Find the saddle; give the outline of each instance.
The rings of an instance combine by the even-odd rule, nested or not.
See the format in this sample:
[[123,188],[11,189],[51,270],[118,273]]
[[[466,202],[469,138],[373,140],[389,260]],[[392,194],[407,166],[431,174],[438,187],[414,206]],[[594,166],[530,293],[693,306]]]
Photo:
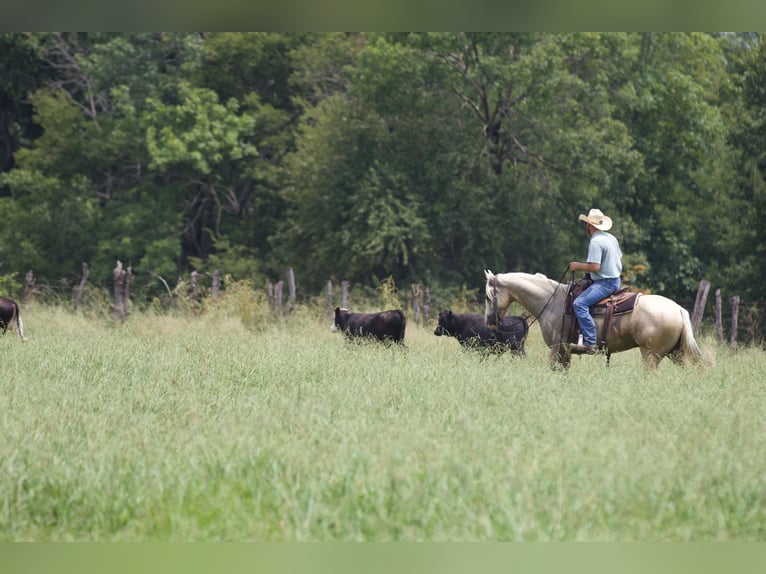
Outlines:
[[[623,287],[610,295],[600,300],[590,307],[590,313],[595,318],[600,317],[604,318],[601,335],[598,339],[597,345],[599,349],[606,349],[606,337],[613,317],[629,313],[633,311],[640,292],[631,291],[630,287]],[[588,276],[580,281],[571,283],[568,293],[564,312],[565,318],[570,318],[570,334],[568,342],[575,343],[580,333],[580,328],[573,311],[573,301],[578,296],[594,282]]]

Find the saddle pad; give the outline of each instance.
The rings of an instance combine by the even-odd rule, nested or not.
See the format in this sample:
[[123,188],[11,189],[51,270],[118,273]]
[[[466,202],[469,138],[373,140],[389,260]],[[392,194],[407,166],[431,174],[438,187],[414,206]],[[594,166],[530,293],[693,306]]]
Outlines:
[[607,314],[609,301],[611,299],[613,306],[612,315],[617,315],[629,312],[634,309],[637,299],[642,293],[629,291],[627,287],[618,291],[606,298],[591,306],[591,312],[594,316]]
[[[623,287],[611,295],[599,301],[590,307],[591,314],[594,316],[599,315],[603,315],[607,313],[607,304],[611,299],[615,306],[612,314],[617,314],[626,313],[633,310],[636,300],[641,293],[631,291],[629,287]],[[565,315],[570,316],[574,315],[572,305],[573,301],[582,291],[582,289],[573,289],[580,286],[575,285],[570,291],[565,306]]]

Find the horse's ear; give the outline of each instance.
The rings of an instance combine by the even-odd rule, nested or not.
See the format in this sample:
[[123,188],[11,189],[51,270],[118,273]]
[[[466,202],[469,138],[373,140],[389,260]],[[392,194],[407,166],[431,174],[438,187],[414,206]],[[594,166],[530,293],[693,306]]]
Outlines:
[[488,269],[485,269],[485,277],[488,279],[490,279],[493,275],[492,271]]

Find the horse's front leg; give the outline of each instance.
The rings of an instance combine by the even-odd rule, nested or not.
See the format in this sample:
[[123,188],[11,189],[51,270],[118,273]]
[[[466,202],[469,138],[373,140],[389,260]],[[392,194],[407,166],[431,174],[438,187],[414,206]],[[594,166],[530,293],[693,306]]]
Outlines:
[[552,345],[550,349],[549,360],[549,366],[553,369],[561,368],[562,370],[566,370],[569,368],[571,360],[571,353],[568,348],[568,346],[562,343],[557,345]]

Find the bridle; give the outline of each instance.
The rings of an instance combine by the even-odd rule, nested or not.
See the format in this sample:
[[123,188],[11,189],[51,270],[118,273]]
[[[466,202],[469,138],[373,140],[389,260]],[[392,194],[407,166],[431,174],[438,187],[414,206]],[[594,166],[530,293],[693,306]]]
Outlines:
[[493,275],[490,283],[493,288],[493,295],[492,299],[493,307],[493,315],[495,322],[496,326],[499,326],[500,319],[498,315],[497,286],[498,288],[497,281],[497,275]]
[[[497,279],[497,275],[493,275],[490,284],[493,288],[493,295],[492,297],[494,319],[499,327],[500,320],[498,308],[497,293],[498,286]],[[528,319],[529,316],[533,317],[532,321],[528,321],[528,326],[531,326],[544,312],[549,305],[556,294],[557,291],[555,287],[550,297],[537,315],[531,314],[524,319]],[[558,282],[561,283],[569,270],[568,265]],[[572,272],[572,276],[574,276],[574,272]]]

